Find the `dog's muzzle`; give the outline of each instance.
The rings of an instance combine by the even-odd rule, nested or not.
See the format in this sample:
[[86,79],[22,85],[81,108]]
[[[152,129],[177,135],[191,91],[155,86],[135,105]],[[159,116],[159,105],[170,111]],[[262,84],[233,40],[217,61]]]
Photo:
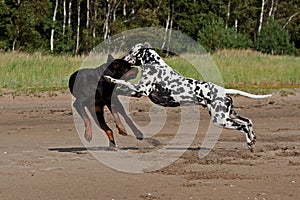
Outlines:
[[133,79],[136,78],[136,77],[138,73],[138,69],[137,68],[133,68],[131,69],[122,76],[122,79],[127,80]]

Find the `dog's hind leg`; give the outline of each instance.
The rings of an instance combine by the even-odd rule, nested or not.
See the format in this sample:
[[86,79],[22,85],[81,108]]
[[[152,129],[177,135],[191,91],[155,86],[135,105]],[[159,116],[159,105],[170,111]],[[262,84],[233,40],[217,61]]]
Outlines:
[[109,140],[109,147],[115,147],[116,145],[113,134],[113,132],[108,126],[105,121],[104,116],[104,106],[102,105],[97,105],[93,108],[95,109],[89,108],[91,114],[94,118],[97,124],[102,130],[104,130]]
[[122,123],[120,118],[117,112],[114,112],[112,113],[114,118],[116,122],[116,125],[118,129],[120,135],[126,136],[128,135],[124,126]]
[[234,120],[242,123],[246,125],[247,125],[247,126],[249,130],[249,139],[251,140],[251,144],[255,144],[256,140],[256,136],[253,130],[253,124],[251,120],[249,118],[243,117],[239,115],[232,109],[231,109],[230,113],[230,117]]
[[250,131],[247,125],[239,121],[233,119],[229,117],[224,118],[220,119],[215,119],[219,117],[212,116],[213,123],[218,126],[221,127],[228,129],[231,129],[238,130],[245,134],[246,138],[246,140],[248,147],[250,151],[253,151],[253,149],[252,145],[254,144],[251,139],[250,132]]
[[165,90],[162,88],[159,90],[155,90],[151,91],[149,95],[148,96],[151,101],[156,104],[166,107],[175,107],[180,106],[179,102],[176,102],[174,98],[170,95],[169,91]]
[[87,141],[90,142],[92,139],[92,131],[91,122],[85,110],[85,106],[80,102],[77,100],[75,100],[75,102],[73,104],[74,107],[83,120],[84,122],[85,128],[85,132],[84,136]]
[[122,123],[120,118],[116,110],[117,109],[113,109],[112,110],[111,105],[107,105],[108,108],[112,114],[114,118],[116,123],[116,128],[117,126],[120,135],[126,136],[128,135],[124,126]]
[[[246,119],[239,116],[233,111],[232,110],[232,102],[231,98],[227,96],[221,101],[219,101],[213,102],[213,107],[212,105],[208,105],[208,109],[212,120],[215,125],[228,129],[232,129],[237,130],[245,134],[248,147],[250,151],[254,151],[252,146],[254,143],[254,137],[256,137],[252,135],[252,125],[251,120]],[[216,106],[218,105],[223,105],[221,106]]]

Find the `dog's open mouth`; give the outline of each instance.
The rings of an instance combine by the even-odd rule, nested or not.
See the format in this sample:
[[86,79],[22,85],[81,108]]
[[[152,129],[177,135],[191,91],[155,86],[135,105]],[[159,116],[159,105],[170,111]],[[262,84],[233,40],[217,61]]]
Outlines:
[[136,78],[136,77],[138,73],[138,69],[137,68],[133,68],[127,72],[123,75],[122,79],[127,80],[133,79]]

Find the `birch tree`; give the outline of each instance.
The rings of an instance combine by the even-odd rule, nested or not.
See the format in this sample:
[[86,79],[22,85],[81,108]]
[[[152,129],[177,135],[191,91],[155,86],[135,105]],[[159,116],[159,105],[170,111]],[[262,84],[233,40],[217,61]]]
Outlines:
[[168,41],[167,52],[169,52],[169,49],[171,41],[171,37],[173,25],[173,18],[174,8],[174,4],[173,0],[171,0],[171,5],[170,18],[169,33],[168,37]]
[[260,17],[259,21],[258,32],[258,36],[260,34],[262,26],[264,14],[264,10],[265,4],[267,1],[268,0],[262,0],[261,7]]
[[81,4],[80,0],[78,0],[77,5],[77,26],[76,41],[76,46],[75,53],[78,54],[79,50],[80,34],[80,9],[81,11],[80,2]]
[[52,29],[51,29],[50,44],[50,51],[53,52],[54,48],[54,31],[56,19],[57,10],[58,6],[58,0],[56,0],[55,7],[53,14],[52,23],[53,21]]
[[113,10],[113,21],[117,20],[116,19],[116,12],[120,4],[121,4],[122,0],[120,0],[116,2],[115,3]]
[[227,18],[225,27],[227,30],[228,26],[228,25],[230,17],[230,10],[231,4],[230,0],[228,0],[227,7]]
[[71,29],[72,31],[71,25],[72,11],[72,0],[69,1],[68,10],[68,40],[69,40],[72,34]]
[[63,0],[63,37],[65,34],[66,20],[67,15],[66,12],[66,0]]
[[284,25],[283,28],[285,28],[293,18],[299,14],[299,12],[297,12],[295,13],[289,17],[287,21]]
[[123,3],[123,16],[126,16],[127,12],[126,14],[126,3]]
[[[20,33],[19,26],[17,26],[19,25],[15,26],[15,30],[13,34],[14,37],[12,45],[12,50],[14,53],[16,44],[17,40],[17,36],[18,37]],[[20,4],[20,0],[18,0],[17,3],[19,6]]]
[[87,31],[89,27],[90,15],[90,2],[91,1],[87,0],[87,6],[86,21],[86,25]]
[[98,15],[98,1],[96,0],[94,0],[94,4],[93,8],[94,6],[94,10],[93,25],[92,32],[92,36],[94,40],[95,43],[96,33],[96,22]]
[[273,20],[275,18],[275,14],[277,10],[278,2],[280,0],[275,0],[274,5],[272,9],[272,13],[271,16]]
[[171,38],[173,23],[173,16],[174,8],[174,4],[173,0],[169,0],[168,3],[168,9],[169,9],[168,13],[168,17],[167,17],[165,30],[163,43],[161,48],[163,49],[165,47],[166,43],[166,41],[168,41],[167,50],[167,51],[169,50],[169,46]]
[[107,39],[110,31],[110,26],[111,10],[111,5],[110,0],[106,0],[107,4],[106,5],[106,15],[103,29],[104,35],[104,39]]
[[72,8],[72,0],[69,1],[68,12],[68,27],[71,28],[71,22]]
[[268,15],[268,17],[272,17],[272,15],[274,7],[274,0],[271,0],[271,3]]
[[104,24],[103,29],[104,35],[104,39],[107,39],[109,37],[111,30],[111,25],[112,21],[115,21],[116,17],[116,11],[118,7],[122,1],[123,0],[116,1],[118,0],[106,0],[106,15]]

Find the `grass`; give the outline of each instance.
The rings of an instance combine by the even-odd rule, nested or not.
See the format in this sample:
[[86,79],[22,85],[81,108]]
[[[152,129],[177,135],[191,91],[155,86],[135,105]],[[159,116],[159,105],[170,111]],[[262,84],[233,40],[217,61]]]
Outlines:
[[273,88],[288,87],[300,87],[300,57],[284,56],[275,56],[267,55],[252,51],[236,51],[238,50],[230,51],[227,50],[216,53],[213,58],[219,69],[227,86],[238,87],[248,87],[252,86],[257,87],[269,87]]
[[77,58],[69,56],[60,56],[42,55],[38,53],[32,55],[24,53],[0,53],[0,88],[18,89],[25,90],[31,89],[34,90],[48,90],[57,88],[66,88],[69,76],[75,69],[79,68],[83,58]]
[[[264,55],[253,51],[225,50],[213,54],[212,58],[219,70],[226,87],[243,88],[295,88],[300,87],[300,57],[276,56]],[[67,88],[68,79],[72,72],[79,68],[84,60],[84,57],[76,57],[61,55],[62,56],[44,55],[37,53],[33,54],[19,53],[0,53],[0,89],[9,89],[25,91],[42,91],[63,90]],[[165,59],[167,63],[184,76],[199,79],[203,79],[192,65],[182,58],[173,57]]]

